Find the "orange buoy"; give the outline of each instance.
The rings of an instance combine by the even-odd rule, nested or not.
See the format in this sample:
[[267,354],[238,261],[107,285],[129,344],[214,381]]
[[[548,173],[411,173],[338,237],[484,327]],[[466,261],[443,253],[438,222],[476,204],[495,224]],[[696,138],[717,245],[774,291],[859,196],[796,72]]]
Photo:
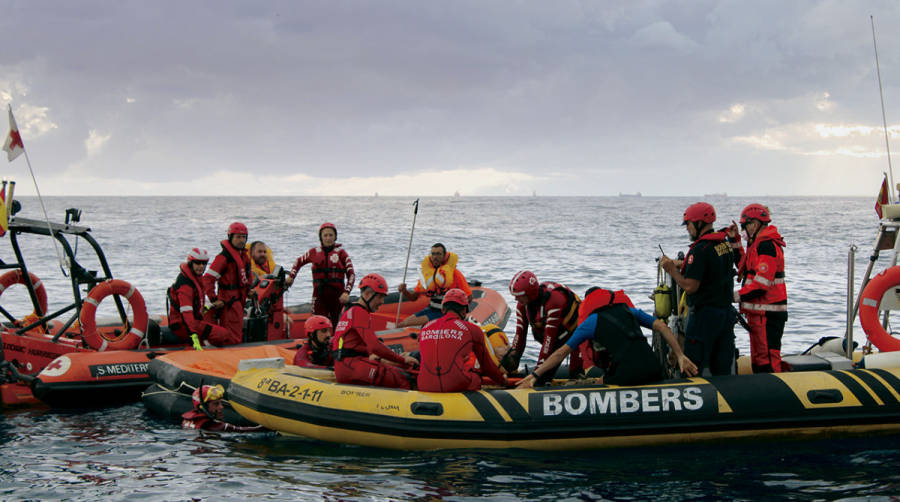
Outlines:
[[[98,351],[113,350],[128,350],[137,348],[144,338],[148,324],[148,315],[145,302],[139,291],[126,281],[115,279],[110,279],[96,285],[89,293],[82,305],[80,319],[84,341],[90,347]],[[124,335],[112,340],[99,333],[95,319],[97,307],[102,300],[109,295],[117,295],[125,297],[131,306],[134,317],[131,329]]]
[[885,270],[869,281],[862,293],[859,311],[860,322],[869,340],[882,352],[900,351],[900,342],[884,329],[879,320],[879,306],[885,293],[890,289],[900,286],[900,266],[895,266]]
[[[48,306],[47,293],[40,279],[34,274],[29,272],[29,277],[34,289],[42,315],[47,313]],[[4,273],[0,278],[0,296],[9,287],[16,284],[26,284],[22,271],[18,269]],[[32,313],[25,317],[23,323],[28,324],[35,321],[40,318],[37,311],[33,311]]]

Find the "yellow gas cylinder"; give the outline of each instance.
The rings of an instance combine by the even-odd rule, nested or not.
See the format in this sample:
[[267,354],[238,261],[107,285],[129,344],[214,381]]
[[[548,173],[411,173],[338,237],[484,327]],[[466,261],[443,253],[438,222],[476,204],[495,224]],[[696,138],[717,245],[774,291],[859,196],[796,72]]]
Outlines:
[[671,288],[667,285],[663,284],[656,287],[653,292],[654,309],[654,313],[657,318],[667,318],[672,311],[672,299]]

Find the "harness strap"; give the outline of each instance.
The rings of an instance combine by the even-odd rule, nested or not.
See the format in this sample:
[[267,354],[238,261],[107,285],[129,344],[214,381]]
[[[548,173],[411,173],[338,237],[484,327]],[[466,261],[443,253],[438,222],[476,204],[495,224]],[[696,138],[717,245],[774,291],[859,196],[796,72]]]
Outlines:
[[770,312],[787,312],[787,304],[761,304],[745,303],[741,303],[740,306],[743,309]]
[[332,351],[332,355],[335,361],[339,361],[345,358],[358,357],[369,357],[368,353],[358,351],[351,349],[340,349]]

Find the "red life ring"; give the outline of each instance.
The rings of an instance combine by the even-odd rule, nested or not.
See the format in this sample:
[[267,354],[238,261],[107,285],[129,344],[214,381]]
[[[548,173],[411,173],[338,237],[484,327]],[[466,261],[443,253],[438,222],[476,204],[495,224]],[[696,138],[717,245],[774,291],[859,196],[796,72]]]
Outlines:
[[[34,288],[42,314],[46,316],[48,307],[46,291],[40,279],[34,274],[29,271],[29,277]],[[25,284],[24,276],[21,270],[16,269],[8,272],[0,276],[0,295],[9,287],[15,284]],[[24,324],[29,324],[40,318],[34,310],[30,315],[24,318],[33,320]]]
[[[137,289],[124,280],[111,279],[96,285],[89,293],[82,305],[80,319],[84,341],[90,347],[98,351],[113,350],[128,350],[137,348],[144,338],[148,324],[148,315],[144,299]],[[111,340],[98,332],[95,320],[96,310],[101,300],[110,295],[125,296],[132,308],[134,319],[130,330],[118,338]]]
[[869,340],[882,352],[900,351],[900,340],[895,338],[883,328],[879,320],[879,305],[884,295],[889,289],[900,286],[900,266],[895,266],[885,270],[869,281],[862,293],[859,311],[860,322]]

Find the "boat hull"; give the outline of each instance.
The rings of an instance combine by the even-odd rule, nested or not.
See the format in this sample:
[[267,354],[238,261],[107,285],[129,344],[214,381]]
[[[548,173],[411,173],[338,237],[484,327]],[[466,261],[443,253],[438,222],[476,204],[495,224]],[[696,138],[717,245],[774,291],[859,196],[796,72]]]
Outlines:
[[[53,407],[86,407],[118,404],[139,400],[142,391],[154,382],[148,372],[153,359],[161,355],[183,353],[185,362],[195,358],[193,350],[186,350],[185,344],[154,347],[149,349],[100,352],[84,347],[77,335],[68,333],[53,341],[53,335],[35,332],[17,334],[10,328],[0,334],[4,350],[3,354],[29,381],[28,385],[8,383],[1,395],[5,406],[34,404],[34,400],[27,396],[30,390],[34,397]],[[396,294],[392,294],[389,301],[373,315],[373,323],[386,345],[397,352],[415,350],[417,343],[414,337],[418,330],[385,330],[396,318],[398,307]],[[499,293],[488,288],[473,287],[474,305],[472,314],[479,322],[505,325],[510,313],[505,301]],[[211,373],[203,371],[188,372],[156,381],[169,389],[175,388],[183,381],[195,386],[205,377],[204,383],[221,383],[225,385],[236,370],[236,364],[228,370],[228,375],[218,380],[214,378],[215,368]],[[306,336],[301,323],[310,315],[308,309],[291,306],[292,335]],[[405,302],[400,307],[401,316],[421,310],[428,303],[425,297],[416,302]],[[282,339],[242,344],[228,349],[269,344],[297,345],[298,339]],[[165,333],[165,318],[160,318],[160,327]],[[100,329],[115,330],[115,326],[105,326]],[[214,353],[217,349],[208,349],[203,353]]]
[[[161,416],[176,417],[193,408],[190,399],[176,400],[174,396],[165,396],[162,391],[176,392],[189,396],[200,385],[221,384],[226,387],[238,369],[239,361],[248,359],[283,358],[289,365],[293,360],[297,344],[280,346],[268,345],[252,347],[232,347],[199,352],[193,351],[172,352],[152,360],[149,365],[150,378],[156,386],[147,389],[141,398],[149,410]],[[479,324],[498,323],[504,324],[510,315],[505,300],[495,291],[481,287],[472,289],[477,302],[470,316]],[[418,328],[376,330],[377,337],[389,348],[397,353],[418,350]],[[333,380],[333,370],[306,368],[299,371],[303,374],[325,380]],[[395,314],[385,313],[383,309],[373,317],[376,329],[382,329],[390,322],[396,320]],[[410,314],[424,307],[427,300],[423,299],[414,304],[405,303],[402,312],[409,308]]]
[[290,368],[241,371],[232,380],[227,394],[235,410],[250,421],[284,433],[333,442],[409,450],[457,448],[518,448],[542,450],[584,449],[779,436],[794,438],[833,434],[865,434],[875,431],[900,432],[900,369],[881,370],[815,371],[795,373],[743,375],[673,380],[654,385],[627,387],[587,384],[515,390],[500,389],[441,394],[336,384],[301,375]]

